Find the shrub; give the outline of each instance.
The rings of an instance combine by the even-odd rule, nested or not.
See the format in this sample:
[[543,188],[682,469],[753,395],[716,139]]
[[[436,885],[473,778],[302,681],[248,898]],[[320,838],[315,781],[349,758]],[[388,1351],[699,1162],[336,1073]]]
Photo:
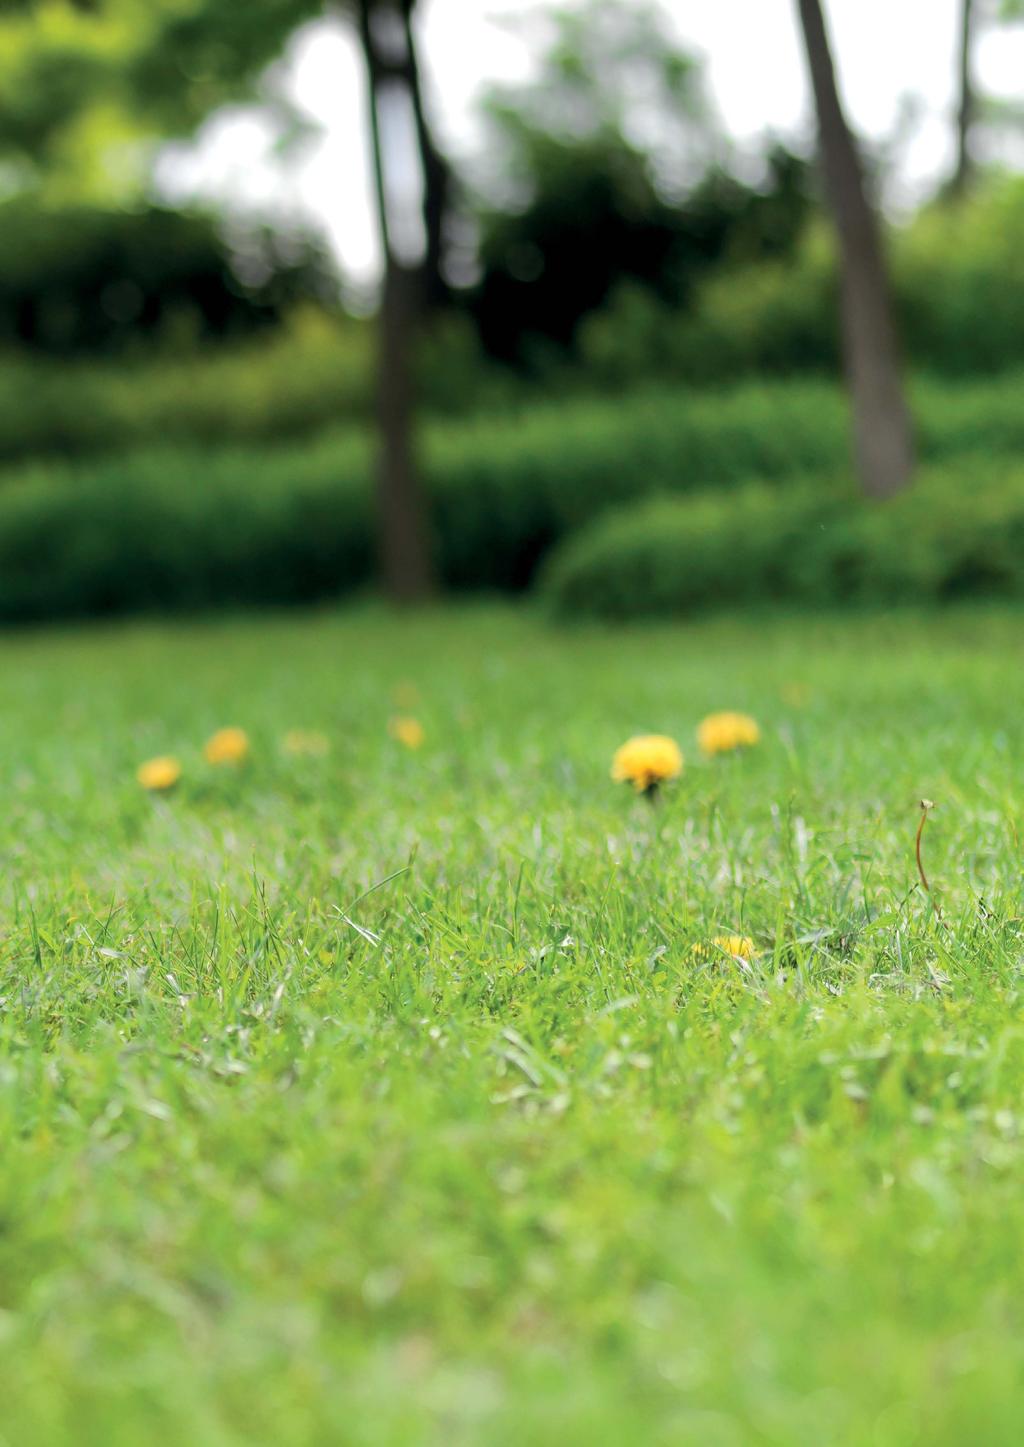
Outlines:
[[669,617],[754,601],[829,604],[932,602],[965,593],[1024,595],[1024,469],[994,467],[990,458],[964,457],[955,464],[927,470],[913,490],[886,504],[867,504],[845,486],[803,485],[784,491],[756,484],[728,495],[706,494],[690,499],[658,497],[631,508],[614,510],[567,540],[551,558],[542,581],[542,594],[549,608],[562,615],[612,618]]
[[[307,306],[256,338],[197,351],[142,351],[126,360],[40,360],[14,348],[0,356],[0,460],[43,455],[82,456],[165,443],[250,443],[298,438],[320,429],[368,419],[371,411],[373,323],[336,318]],[[725,404],[708,390],[757,375],[826,377],[817,394],[823,397],[839,367],[836,286],[828,231],[812,225],[793,263],[768,260],[717,265],[696,289],[686,308],[669,306],[637,282],[623,282],[604,306],[584,319],[579,334],[580,364],[536,358],[545,386],[582,416],[597,391],[620,407],[623,392],[651,382],[664,394],[669,384],[703,394],[714,420]],[[964,206],[930,206],[890,237],[893,278],[907,354],[916,366],[938,376],[990,375],[1024,365],[1024,181],[1013,177],[983,190]],[[421,398],[426,415],[465,416],[482,408],[508,413],[527,397],[521,376],[485,363],[468,317],[455,311],[423,339],[418,360]],[[821,448],[844,445],[841,400],[829,389]],[[778,384],[764,389],[789,436],[795,424]],[[665,394],[659,404],[697,411],[699,398],[671,403]],[[755,439],[761,452],[776,447],[769,429]],[[1003,402],[1019,411],[1015,378]],[[926,426],[944,430],[944,420],[925,417]]]
[[[843,479],[849,472],[849,436],[845,399],[836,384],[810,381],[746,385],[720,392],[668,390],[611,401],[564,402],[535,408],[511,418],[497,417],[431,429],[427,436],[426,460],[443,576],[453,587],[510,588],[524,587],[551,546],[613,506],[656,493],[685,494],[743,486],[753,480],[789,487],[803,478]],[[1024,410],[1020,405],[1022,378],[1010,376],[972,387],[931,381],[916,386],[914,396],[921,452],[926,460],[943,460],[982,450],[995,457],[1024,453]]]
[[[254,339],[203,351],[141,355],[131,361],[38,360],[19,352],[0,357],[0,459],[14,460],[30,456],[87,456],[150,445],[284,441],[349,422],[367,422],[371,412],[373,329],[369,322],[337,319],[309,308],[293,313],[287,323]],[[468,323],[454,316],[437,325],[421,342],[421,395],[426,411],[437,414],[461,413],[481,404],[499,404],[516,391],[516,384],[483,367]]]
[[[241,256],[234,257],[211,217],[149,205],[133,209],[107,208],[89,204],[41,205],[23,195],[0,202],[0,343],[58,356],[116,350],[173,334],[199,339],[242,334],[274,324],[298,297],[324,296],[331,285],[327,260],[310,238],[277,236],[266,230],[248,235]],[[261,281],[245,285],[234,263],[245,260],[255,276],[258,262]]]
[[[215,456],[150,453],[100,465],[86,476],[63,469],[36,468],[0,490],[0,617],[18,621],[66,616],[248,604],[285,604],[338,595],[367,581],[371,570],[371,529],[365,458],[357,447],[335,449],[331,461],[313,452],[304,459],[228,451]],[[183,470],[190,474],[190,485],[181,485]]]
[[957,377],[995,372],[1018,364],[1024,356],[1024,180],[1018,176],[1005,178],[985,188],[963,205],[936,204],[919,213],[911,225],[895,234],[893,250],[894,281],[908,355],[934,371]]
[[[610,402],[560,403],[470,423],[436,420],[424,430],[424,461],[440,574],[451,588],[516,590],[528,585],[548,551],[610,510],[657,494],[695,497],[712,521],[695,529],[712,538],[719,509],[747,519],[742,537],[729,536],[734,555],[700,562],[754,597],[777,590],[774,553],[759,564],[763,514],[792,528],[805,527],[803,497],[830,509],[844,496],[848,446],[845,406],[836,386],[807,383],[737,388],[725,393],[662,393]],[[23,468],[0,478],[0,618],[24,618],[139,609],[310,600],[343,593],[371,578],[373,521],[370,440],[353,431],[327,434],[304,446],[139,449],[121,456]],[[1024,424],[1017,378],[979,387],[921,386],[916,396],[923,452],[948,464],[984,449],[989,462],[1024,452]],[[905,570],[906,539],[893,538],[891,565],[880,540],[862,565],[856,535],[852,562],[799,552],[808,596],[827,596],[831,585],[811,578],[814,568],[832,580],[870,566],[882,581],[862,584],[866,593],[889,588],[882,569]],[[957,506],[966,512],[964,537],[981,524],[987,495],[965,487],[965,500],[950,499],[943,516]],[[962,563],[958,588],[984,581],[990,563],[982,552]],[[847,517],[828,511],[829,537],[838,551]],[[931,524],[924,509],[914,531],[926,538]],[[1001,556],[1006,546],[996,538],[990,556]],[[678,526],[694,529],[684,509]],[[797,587],[791,567],[784,589]]]
[[[9,618],[315,598],[360,584],[372,573],[371,471],[368,440],[336,432],[304,447],[139,450],[120,457],[36,467],[0,478],[0,616]],[[516,415],[457,424],[437,422],[426,430],[424,459],[441,577],[453,588],[515,590],[528,585],[540,560],[556,542],[607,508],[651,489],[687,491],[713,482],[728,487],[752,476],[779,480],[841,467],[846,447],[844,408],[837,389],[811,383],[801,388],[748,387],[719,397],[657,395],[632,398],[614,407],[602,402],[549,405]]]
[[838,302],[831,254],[824,237],[817,232],[806,244],[797,262],[763,261],[713,272],[702,284],[685,311],[667,306],[649,291],[630,283],[620,284],[605,307],[591,314],[580,329],[580,349],[584,370],[595,385],[626,386],[646,376],[673,376],[701,388],[756,374],[836,373],[839,363]]
[[14,459],[26,456],[83,456],[147,445],[248,442],[299,435],[341,420],[362,418],[369,411],[369,332],[365,325],[336,323],[312,311],[294,314],[287,326],[263,337],[194,355],[187,353],[135,359],[130,366],[123,361],[42,361],[14,355],[3,359],[0,374],[0,457]]
[[[633,282],[620,283],[605,306],[589,315],[580,330],[581,366],[593,385],[621,387],[647,377],[673,376],[694,385],[715,384],[752,374],[836,373],[839,366],[838,301],[832,243],[827,228],[812,225],[794,262],[766,261],[715,269],[701,284],[685,309],[673,308]],[[1024,363],[1024,179],[1013,177],[994,182],[962,205],[935,203],[889,236],[892,282],[905,352],[914,365],[951,377],[992,374]]]
[[799,388],[751,385],[715,396],[688,392],[640,395],[614,403],[594,401],[545,405],[509,418],[489,418],[428,433],[427,465],[444,576],[454,587],[524,587],[549,546],[608,507],[653,490],[687,492],[710,486],[730,487],[754,477],[778,480],[843,468],[847,447],[845,406],[835,386],[808,383]]

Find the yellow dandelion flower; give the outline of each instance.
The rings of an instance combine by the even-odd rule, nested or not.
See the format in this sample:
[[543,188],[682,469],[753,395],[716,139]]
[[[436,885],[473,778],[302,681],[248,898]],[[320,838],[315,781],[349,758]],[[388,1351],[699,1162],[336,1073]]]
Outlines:
[[714,936],[709,944],[699,943],[693,946],[692,952],[698,959],[707,959],[716,951],[726,954],[736,959],[750,961],[757,955],[757,947],[750,937],[734,934]]
[[677,777],[683,769],[683,756],[676,742],[669,737],[658,735],[642,735],[630,739],[617,750],[613,758],[611,776],[617,782],[631,782],[638,792],[651,793],[664,781]]
[[150,791],[159,792],[171,789],[181,778],[181,766],[176,758],[169,756],[159,756],[143,763],[138,769],[136,776],[142,787]]
[[286,733],[282,741],[285,752],[294,755],[305,755],[321,757],[327,754],[329,750],[329,741],[326,735],[317,731],[309,731],[295,729]]
[[415,718],[408,716],[398,716],[389,721],[389,731],[391,736],[407,748],[414,750],[419,749],[425,741],[425,731],[422,724]]
[[760,740],[760,729],[755,720],[746,714],[729,711],[723,711],[708,716],[701,723],[697,731],[698,744],[705,754],[716,754],[754,745]]
[[734,934],[715,936],[712,942],[715,947],[732,957],[748,961],[753,959],[757,953],[756,945],[750,937]]
[[237,727],[225,727],[214,733],[207,742],[204,748],[204,754],[207,761],[214,765],[228,764],[233,765],[241,763],[249,753],[249,740],[245,731]]

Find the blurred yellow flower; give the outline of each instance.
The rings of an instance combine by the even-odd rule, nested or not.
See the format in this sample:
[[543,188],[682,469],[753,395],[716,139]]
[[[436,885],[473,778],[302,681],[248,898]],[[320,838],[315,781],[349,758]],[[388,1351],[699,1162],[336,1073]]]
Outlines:
[[225,727],[214,733],[207,742],[204,748],[204,756],[210,764],[238,764],[246,758],[249,752],[249,742],[247,734],[239,727]]
[[714,946],[725,953],[737,958],[749,961],[755,957],[757,951],[754,941],[749,937],[735,934],[715,936],[712,942]]
[[616,782],[631,782],[638,792],[652,792],[664,781],[679,776],[683,767],[683,756],[676,742],[669,737],[658,735],[642,735],[630,739],[617,750],[613,758],[611,776]]
[[734,934],[714,936],[709,944],[699,943],[694,945],[692,953],[699,958],[708,959],[714,949],[737,959],[748,961],[753,959],[757,953],[756,945],[750,937]]
[[409,716],[398,716],[389,721],[389,731],[392,737],[409,749],[419,749],[425,741],[425,730],[419,720]]
[[145,789],[156,792],[165,791],[173,787],[181,777],[181,766],[176,758],[169,756],[160,756],[143,763],[137,770],[137,780]]
[[760,740],[760,730],[755,720],[746,714],[729,711],[724,711],[709,715],[700,724],[697,731],[698,744],[705,754],[714,754],[754,745]]
[[283,739],[283,745],[285,752],[295,755],[306,755],[322,757],[329,752],[329,741],[326,735],[317,731],[309,731],[295,729],[286,733]]

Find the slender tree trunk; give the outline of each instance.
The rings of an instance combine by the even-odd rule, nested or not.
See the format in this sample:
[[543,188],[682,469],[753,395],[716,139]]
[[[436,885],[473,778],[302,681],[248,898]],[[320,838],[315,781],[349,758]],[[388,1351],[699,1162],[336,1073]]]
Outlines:
[[387,594],[397,602],[414,603],[433,593],[434,579],[427,515],[414,451],[415,399],[413,352],[422,310],[421,279],[418,270],[403,266],[394,253],[389,222],[384,153],[380,121],[381,86],[393,72],[387,58],[381,54],[372,16],[375,0],[360,0],[358,8],[359,32],[367,68],[370,128],[376,196],[384,264],[384,276],[378,324],[376,407],[378,431],[377,487],[378,541],[382,578]]
[[430,306],[438,306],[447,299],[448,289],[442,270],[445,226],[451,205],[453,177],[448,162],[435,143],[432,130],[427,117],[412,18],[416,0],[404,0],[403,10],[406,44],[405,78],[413,108],[424,188],[424,218],[426,237],[426,247],[423,265],[425,299]]
[[434,590],[428,526],[415,452],[415,391],[411,356],[411,342],[417,327],[421,306],[420,275],[391,258],[385,272],[379,320],[377,406],[380,452],[378,466],[378,531],[383,582],[388,595],[398,602],[411,603],[427,598]]
[[839,98],[833,62],[820,0],[797,0],[817,112],[821,159],[828,198],[838,236],[841,288],[841,316],[844,362],[852,403],[855,457],[863,491],[876,498],[891,497],[909,484],[915,467],[912,429],[902,383],[898,344],[878,219],[867,196],[861,162]]
[[968,191],[974,179],[975,165],[972,150],[972,133],[976,112],[976,97],[973,78],[972,59],[974,0],[960,0],[959,97],[957,120],[957,158],[955,171],[950,184],[950,194],[959,198]]

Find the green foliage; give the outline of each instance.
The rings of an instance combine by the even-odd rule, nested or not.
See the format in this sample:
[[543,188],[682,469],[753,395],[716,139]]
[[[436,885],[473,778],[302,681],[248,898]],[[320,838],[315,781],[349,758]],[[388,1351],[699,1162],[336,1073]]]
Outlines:
[[335,441],[328,451],[311,449],[302,454],[240,451],[150,452],[105,461],[86,473],[35,467],[0,489],[0,617],[23,620],[60,616],[314,601],[362,585],[370,576],[373,553],[365,449],[355,442]]
[[687,311],[669,309],[648,290],[620,284],[605,307],[591,314],[580,327],[580,367],[595,384],[616,387],[635,385],[645,376],[673,376],[687,384],[701,387],[759,374],[835,373],[839,364],[838,298],[828,249],[817,243],[804,248],[799,264],[768,260],[711,275],[701,284]]
[[[324,256],[311,238],[256,232],[231,249],[209,217],[152,206],[129,210],[80,205],[54,207],[16,199],[0,205],[0,346],[60,356],[128,349],[152,352],[159,341],[194,344],[239,335],[280,321],[284,311],[312,298],[323,300],[337,287]],[[239,262],[253,275],[249,286],[239,280]]]
[[845,411],[842,399],[834,387],[809,385],[801,387],[750,386],[715,397],[660,392],[626,399],[614,406],[598,401],[539,406],[510,419],[490,417],[434,431],[427,455],[427,477],[434,497],[444,576],[455,586],[518,587],[526,583],[551,544],[612,505],[652,491],[672,489],[686,494],[716,484],[728,489],[753,477],[783,479],[843,466],[847,447]]
[[[184,338],[168,355],[133,358],[130,365],[41,365],[19,352],[3,356],[0,377],[0,459],[43,453],[83,454],[157,442],[259,442],[369,417],[373,347],[371,323],[317,318],[311,309],[259,344],[196,352]],[[681,428],[705,405],[693,392],[761,373],[826,375],[837,367],[836,301],[828,246],[822,234],[811,234],[796,268],[772,260],[725,271],[702,286],[688,315],[662,306],[645,287],[624,288],[581,329],[581,365],[549,365],[542,384],[567,407],[569,430],[592,466],[586,434],[576,438],[573,418],[584,413],[602,430],[604,413],[627,414],[647,403],[621,394],[655,384],[667,412],[669,386],[676,388]],[[1024,329],[1024,187],[1008,182],[959,208],[928,211],[895,238],[896,273],[908,345],[926,370],[961,378],[974,371],[997,372],[1021,366]],[[693,462],[708,484],[736,475],[744,455],[755,478],[767,464],[761,459],[794,439],[798,467],[807,448],[816,467],[822,455],[841,467],[846,444],[840,399],[832,386],[803,383],[811,402],[798,420],[800,390],[748,388],[751,428],[740,417]],[[529,393],[519,379],[484,362],[467,317],[447,317],[421,345],[420,393],[426,412],[465,413],[521,405]],[[1013,377],[985,392],[977,427],[968,418],[981,389],[945,390],[941,409],[925,409],[926,443],[952,426],[944,413],[962,417],[983,446],[987,426],[1018,438]],[[706,398],[712,432],[731,405],[717,395]],[[596,393],[614,394],[614,400],[581,402]],[[770,409],[781,406],[777,426]]]
[[484,112],[496,123],[494,137],[505,152],[503,158],[514,184],[529,186],[533,178],[529,149],[537,138],[621,138],[634,126],[639,112],[645,118],[645,151],[652,173],[664,175],[664,168],[677,167],[706,152],[714,125],[699,61],[680,46],[662,10],[650,0],[593,0],[570,8],[556,6],[519,22],[539,52],[537,69],[530,82],[492,87],[484,96]]
[[[794,262],[770,260],[718,270],[703,281],[686,310],[663,305],[648,291],[624,283],[611,295],[608,305],[587,317],[578,335],[581,368],[592,381],[617,388],[650,377],[674,376],[695,386],[758,373],[836,372],[839,366],[838,303],[831,247],[826,234],[811,228]],[[955,206],[938,203],[920,213],[907,227],[893,230],[890,240],[892,278],[905,352],[918,367],[953,377],[992,373],[1022,364],[1024,356],[1024,181],[1009,178],[984,188],[968,202]]]
[[671,304],[689,303],[695,284],[724,261],[749,261],[792,253],[811,209],[806,164],[779,146],[769,151],[761,185],[744,184],[729,172],[713,116],[704,97],[699,62],[679,49],[662,16],[653,6],[601,2],[540,19],[539,35],[547,39],[538,74],[528,84],[493,90],[484,107],[490,130],[487,152],[493,172],[479,217],[482,278],[471,302],[484,346],[491,355],[535,369],[567,352],[576,353],[580,324],[606,301],[617,285],[630,284]]
[[[371,449],[364,432],[333,432],[305,445],[142,448],[114,457],[21,468],[0,479],[0,616],[11,618],[316,599],[363,585],[373,575]],[[602,402],[554,404],[460,421],[435,419],[425,430],[423,458],[440,576],[450,588],[515,590],[528,585],[550,548],[614,507],[666,492],[697,499],[715,487],[722,497],[699,503],[727,521],[750,480],[758,480],[757,508],[802,507],[801,482],[812,481],[829,498],[842,489],[849,448],[844,400],[835,385],[805,383],[741,388],[719,394],[670,392],[626,399],[613,408]],[[986,477],[1024,451],[1019,376],[978,387],[921,385],[916,392],[923,455],[950,464],[950,475],[971,499],[976,455],[987,457]],[[827,588],[806,584],[808,596],[826,596]],[[218,413],[208,413],[213,436]]]
[[581,319],[604,301],[617,277],[634,276],[655,285],[667,283],[677,232],[675,211],[659,199],[647,174],[643,158],[615,137],[569,142],[540,136],[530,146],[535,193],[521,209],[492,211],[481,218],[480,262],[483,273],[472,304],[483,344],[490,354],[510,363],[535,362],[545,347],[569,349]]
[[610,513],[571,537],[552,558],[542,589],[549,605],[563,615],[620,618],[674,616],[757,601],[831,606],[944,601],[965,594],[1024,597],[1024,472],[1011,462],[1000,466],[985,452],[924,473],[910,492],[885,505],[868,504],[842,488],[819,483],[781,490],[756,485],[728,495],[708,494],[684,501],[662,497]]
[[[196,350],[193,335],[165,337],[162,351],[121,359],[41,359],[19,351],[0,358],[0,458],[114,453],[131,446],[236,442],[246,444],[303,437],[345,424],[370,420],[374,341],[373,323],[324,314],[308,306],[291,313],[281,325],[247,340]],[[483,366],[470,326],[457,318],[441,319],[419,340],[419,397],[428,413],[460,413],[513,400],[518,390],[509,378]]]
[[247,94],[259,72],[277,56],[288,35],[304,21],[322,12],[321,0],[248,0],[242,7],[225,0],[194,0],[185,6],[170,0],[36,0],[0,14],[0,51],[6,61],[0,73],[0,148],[21,165],[30,183],[46,186],[57,177],[64,189],[81,196],[87,185],[73,173],[86,155],[95,167],[102,159],[88,143],[98,118],[109,139],[150,139],[190,129],[220,104]]
[[249,442],[307,434],[329,424],[368,416],[372,336],[367,324],[333,323],[311,311],[292,316],[284,330],[239,344],[198,353],[189,345],[181,351],[133,361],[40,361],[21,354],[4,358],[0,400],[0,456],[9,459],[52,454],[114,453],[135,445]]
[[[353,434],[333,433],[312,444],[261,450],[244,447],[149,449],[72,465],[39,466],[11,474],[0,486],[0,616],[11,618],[82,612],[283,600],[282,588],[296,599],[323,596],[326,574],[303,561],[308,548],[326,548],[334,561],[335,592],[365,581],[372,569],[371,467],[368,442]],[[728,487],[755,475],[779,479],[840,464],[847,448],[843,404],[835,388],[750,388],[719,398],[636,397],[616,410],[599,403],[547,405],[519,414],[485,416],[465,423],[436,423],[426,431],[425,463],[441,576],[452,587],[516,589],[526,585],[551,544],[608,507],[641,492],[673,485],[686,492],[715,480]],[[307,539],[306,487],[331,511],[331,525],[345,534],[329,539]],[[208,391],[210,435],[223,423],[216,394]],[[240,555],[248,546],[254,562],[221,569],[222,557]],[[195,390],[195,380],[183,369],[182,384]],[[195,578],[188,577],[188,556],[193,557]]]
[[[1020,1438],[1024,1048],[1019,820],[1024,787],[1024,721],[1011,693],[1020,658],[1020,610],[952,610],[939,619],[730,620],[566,637],[493,609],[396,618],[362,609],[339,616],[40,633],[1,640],[0,768],[9,783],[0,817],[0,1082],[4,1434],[20,1447],[233,1447],[700,1444],[704,1447],[1016,1446]],[[633,731],[657,727],[681,740],[688,768],[655,809],[607,777],[611,751]],[[704,712],[744,707],[762,723],[763,743],[744,757],[701,761],[692,731]],[[394,687],[418,685],[427,743],[410,755],[386,734]],[[227,721],[247,728],[254,748],[244,768],[214,771],[201,758],[202,740]],[[133,780],[138,761],[176,752],[185,769],[176,793],[153,800]],[[938,801],[923,846],[942,925],[917,883],[912,844],[922,793]],[[292,759],[279,746],[296,726],[329,734],[326,758]],[[756,956],[741,964],[707,943],[731,931],[750,936]]]
[[964,376],[996,371],[1019,362],[1024,350],[1024,177],[1010,177],[981,189],[968,203],[927,208],[896,240],[894,251],[895,280],[908,353],[925,365],[949,374]]

